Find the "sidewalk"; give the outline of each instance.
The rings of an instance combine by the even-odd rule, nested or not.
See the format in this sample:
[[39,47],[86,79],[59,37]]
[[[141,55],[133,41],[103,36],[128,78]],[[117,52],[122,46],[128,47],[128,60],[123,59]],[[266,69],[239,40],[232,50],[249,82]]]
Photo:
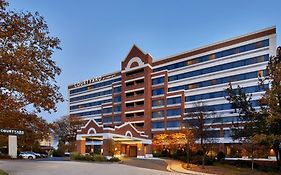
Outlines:
[[167,168],[168,171],[180,173],[192,175],[213,175],[215,174],[210,174],[206,173],[198,172],[185,169],[182,166],[182,162],[174,160],[164,159],[162,160],[165,160],[168,165]]

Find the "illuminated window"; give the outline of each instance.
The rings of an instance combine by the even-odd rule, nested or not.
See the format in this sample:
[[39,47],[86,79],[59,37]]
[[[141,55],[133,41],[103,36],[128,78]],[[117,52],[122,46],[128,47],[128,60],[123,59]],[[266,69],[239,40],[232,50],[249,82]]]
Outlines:
[[263,71],[261,70],[262,71],[258,71],[258,76],[259,78],[263,77]]
[[216,58],[216,55],[215,54],[209,55],[208,61],[209,60],[212,60]]

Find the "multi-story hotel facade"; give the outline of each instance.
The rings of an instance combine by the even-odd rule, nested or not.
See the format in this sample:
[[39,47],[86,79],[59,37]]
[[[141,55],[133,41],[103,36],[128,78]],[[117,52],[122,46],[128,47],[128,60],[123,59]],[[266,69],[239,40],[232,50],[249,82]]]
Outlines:
[[253,106],[258,106],[257,101],[264,92],[258,85],[258,78],[266,74],[266,67],[270,56],[274,56],[276,48],[276,27],[272,27],[262,30],[219,42],[182,53],[160,59],[155,59],[149,54],[142,51],[134,45],[122,62],[120,71],[76,83],[69,86],[69,114],[83,117],[88,122],[79,132],[77,136],[78,150],[81,154],[90,151],[100,152],[109,157],[113,152],[119,155],[136,156],[140,157],[151,156],[151,140],[156,134],[168,132],[176,132],[181,130],[182,126],[186,126],[194,120],[186,115],[193,109],[196,102],[203,102],[207,109],[216,113],[215,117],[205,118],[205,125],[211,124],[213,128],[209,129],[212,138],[216,138],[216,142],[222,144],[222,149],[226,150],[227,145],[232,144],[231,127],[233,123],[238,121],[238,114],[233,113],[231,105],[225,98],[226,94],[225,90],[230,81],[235,89],[239,85],[244,88],[245,92],[253,94],[252,99]]

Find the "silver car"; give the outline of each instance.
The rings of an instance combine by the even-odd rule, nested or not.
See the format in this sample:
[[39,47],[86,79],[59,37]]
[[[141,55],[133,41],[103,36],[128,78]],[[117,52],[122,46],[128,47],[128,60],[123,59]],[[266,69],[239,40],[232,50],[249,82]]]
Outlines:
[[31,159],[29,160],[33,159],[36,159],[36,155],[32,152],[20,152],[19,157],[26,159]]

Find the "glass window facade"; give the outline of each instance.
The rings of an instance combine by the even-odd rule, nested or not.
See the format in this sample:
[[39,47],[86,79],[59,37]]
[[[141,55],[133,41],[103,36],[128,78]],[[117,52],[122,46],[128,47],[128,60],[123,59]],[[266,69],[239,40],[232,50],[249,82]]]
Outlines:
[[171,128],[180,127],[181,126],[181,122],[179,121],[168,121],[167,124],[167,128]]
[[164,111],[162,110],[160,111],[158,111],[152,112],[152,118],[159,118],[164,117]]
[[122,109],[121,106],[114,106],[114,112],[121,112]]
[[96,110],[92,111],[82,112],[74,114],[72,115],[83,116],[97,115],[100,115],[102,111],[100,110]]
[[121,78],[117,78],[115,79],[106,81],[98,83],[95,83],[95,84],[83,87],[72,90],[70,90],[70,94],[72,94],[80,92],[86,91],[90,89],[93,89],[101,87],[110,85],[115,82],[121,81]]
[[167,105],[180,104],[181,104],[181,97],[175,97],[173,98],[168,98],[167,101]]
[[184,73],[171,76],[169,76],[168,81],[173,81],[182,79],[192,77],[206,74],[220,71],[225,70],[231,69],[233,68],[240,67],[257,63],[267,61],[269,60],[269,55],[262,55],[264,56],[260,56],[243,60],[241,60],[233,62],[220,65],[202,69]]
[[118,103],[122,101],[122,100],[121,96],[117,96],[115,97],[114,98],[114,103]]
[[[227,77],[220,78],[216,79],[216,84],[221,84],[238,81],[255,78],[259,78],[258,77],[260,71],[256,71],[252,72],[241,74],[236,75]],[[178,86],[173,87],[168,89],[169,92],[173,91],[182,90],[187,90],[197,88],[212,86],[213,84],[210,82],[213,80],[209,80],[200,82],[197,83],[189,84]],[[266,75],[266,71],[264,69],[263,73],[264,77]],[[192,86],[194,87],[191,87]]]
[[102,113],[105,113],[103,114],[108,113],[112,113],[112,107],[108,108],[104,108],[102,109]]
[[164,106],[164,99],[159,99],[161,100],[153,100],[152,103],[152,107],[163,106]]
[[165,128],[164,122],[152,122],[152,128],[155,129]]
[[117,115],[119,116],[114,116],[114,122],[121,122],[121,116]]
[[164,77],[158,77],[160,78],[156,78],[152,79],[152,84],[155,85],[164,83]]
[[105,95],[112,94],[112,90],[105,90],[107,91],[103,91],[90,94],[84,95],[78,97],[74,97],[70,98],[70,102],[72,102],[82,100],[96,97]]
[[103,123],[111,123],[112,121],[112,117],[103,117]]
[[164,70],[171,70],[183,67],[194,64],[204,62],[211,60],[236,54],[245,52],[256,49],[269,46],[269,39],[253,43],[238,47],[226,50],[212,54],[204,56],[199,57],[191,60],[185,61],[180,62],[164,66],[154,69],[154,72],[156,72]]
[[108,100],[104,100],[92,102],[83,104],[76,105],[74,106],[70,106],[70,110],[78,109],[79,108],[83,108],[97,106],[102,104],[105,103],[111,102],[111,99],[106,99]]
[[[222,97],[226,97],[228,95],[226,91],[217,91],[219,92],[215,92],[202,94],[190,96],[185,97],[185,101],[187,102],[191,101],[195,101],[207,99]],[[268,86],[270,85],[266,84],[265,85],[263,88],[259,86],[252,86],[243,88],[242,91],[246,93],[252,93],[257,92],[264,91],[264,88],[267,89],[270,87]]]
[[152,90],[152,94],[153,96],[160,95],[164,94],[164,88],[159,88],[161,89],[156,89]]
[[181,109],[179,108],[175,109],[168,109],[167,112],[167,116],[176,116],[181,115]]
[[116,87],[113,88],[113,93],[120,93],[122,91],[122,87],[120,86]]

